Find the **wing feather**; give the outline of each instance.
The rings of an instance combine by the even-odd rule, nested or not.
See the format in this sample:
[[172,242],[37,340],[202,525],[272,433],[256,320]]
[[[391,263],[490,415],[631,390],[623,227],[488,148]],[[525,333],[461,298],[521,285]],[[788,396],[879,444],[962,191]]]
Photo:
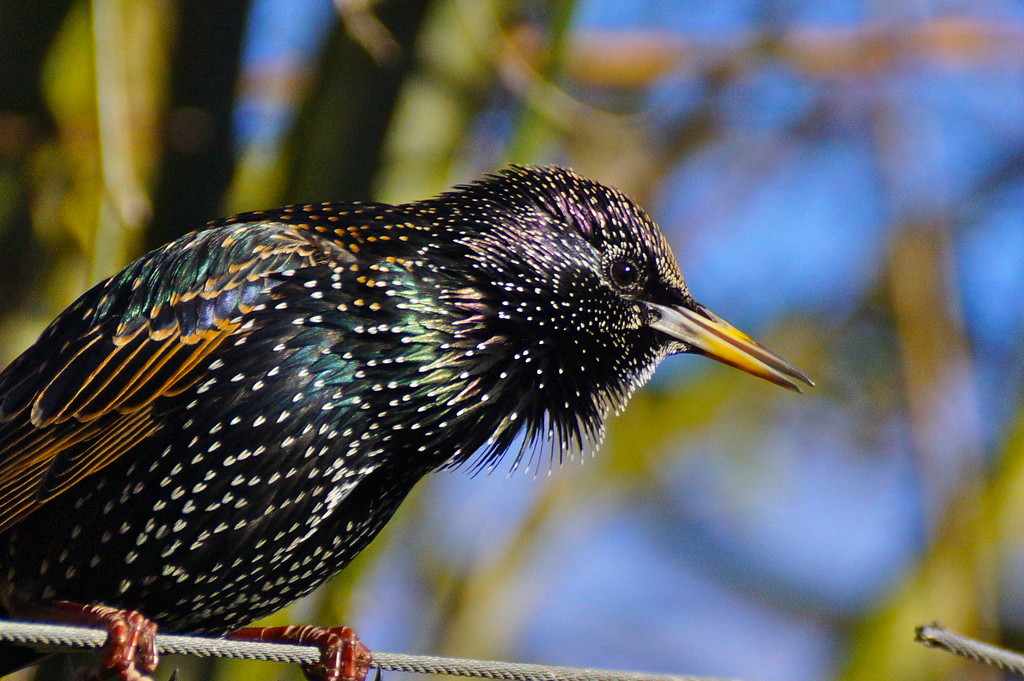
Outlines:
[[335,244],[299,227],[269,221],[261,223],[231,223],[189,235],[132,263],[124,271],[87,292],[48,327],[37,342],[0,375],[0,532],[5,532],[33,510],[144,443],[164,427],[168,416],[161,400],[177,395],[196,385],[225,342],[252,326],[252,319],[280,283],[279,273],[328,263],[349,262],[355,257]]
[[70,456],[52,456],[45,478],[34,496],[42,503],[71,487],[78,481],[109,464],[159,427],[143,410],[123,418],[117,419],[111,427],[99,430],[95,439],[87,441],[87,445]]

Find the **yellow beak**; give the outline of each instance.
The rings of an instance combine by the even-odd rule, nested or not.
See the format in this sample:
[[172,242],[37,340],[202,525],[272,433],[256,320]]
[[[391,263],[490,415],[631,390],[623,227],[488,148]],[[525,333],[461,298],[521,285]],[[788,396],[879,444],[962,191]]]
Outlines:
[[652,309],[662,316],[649,326],[690,346],[691,350],[796,392],[801,392],[798,381],[810,386],[815,385],[808,377],[792,365],[745,334],[699,304],[695,309],[679,306],[666,306],[648,302]]

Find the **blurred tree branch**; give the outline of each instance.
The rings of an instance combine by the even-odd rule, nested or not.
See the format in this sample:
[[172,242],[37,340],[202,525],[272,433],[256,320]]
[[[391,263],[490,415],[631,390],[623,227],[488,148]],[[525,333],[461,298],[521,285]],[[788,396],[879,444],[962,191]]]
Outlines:
[[6,318],[20,306],[24,296],[32,287],[41,266],[32,256],[40,252],[31,228],[33,189],[28,177],[31,158],[43,142],[54,134],[53,121],[43,96],[42,73],[51,46],[71,5],[71,0],[41,0],[34,2],[19,0],[0,0],[0,82],[3,86],[0,90],[0,271],[10,274],[4,281],[5,295],[0,298],[0,319]]
[[346,31],[346,24],[340,23],[332,28],[317,71],[319,80],[313,86],[296,122],[290,146],[290,171],[284,201],[290,203],[372,196],[376,177],[380,169],[385,138],[389,130],[402,85],[413,67],[413,49],[431,3],[423,0],[392,0],[379,6],[377,17],[398,46],[397,57],[380,62]]
[[[680,36],[654,30],[632,32],[584,30],[574,32],[565,49],[564,67],[567,77],[597,87],[627,88],[644,87],[674,71],[706,73],[722,69],[725,64],[733,75],[763,63],[766,57],[775,58],[809,76],[824,78],[858,78],[890,70],[907,61],[932,60],[950,67],[980,66],[992,60],[1006,60],[1019,64],[1024,58],[1024,31],[1015,25],[965,16],[938,16],[913,24],[863,24],[850,28],[796,26],[778,32],[766,31],[735,35],[726,40],[690,41]],[[508,34],[520,58],[536,65],[543,59],[542,42],[535,27],[521,24]]]
[[154,247],[195,229],[221,214],[223,201],[234,171],[232,117],[241,65],[240,53],[250,0],[220,0],[216,2],[201,0],[178,0],[177,11],[178,23],[170,60],[170,79],[163,130],[163,151],[153,202],[153,219],[147,234],[147,246]]

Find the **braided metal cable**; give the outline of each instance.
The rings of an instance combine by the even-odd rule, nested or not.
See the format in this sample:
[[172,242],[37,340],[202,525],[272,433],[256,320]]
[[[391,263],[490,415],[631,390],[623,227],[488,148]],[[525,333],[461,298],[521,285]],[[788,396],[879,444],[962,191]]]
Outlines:
[[[374,652],[373,665],[382,670],[458,676],[513,681],[721,681],[705,677],[686,676],[502,662]],[[317,647],[192,636],[160,634],[155,638],[160,655],[176,654],[291,663],[309,665],[320,659]],[[21,644],[43,651],[64,652],[79,649],[94,649],[104,646],[108,633],[101,629],[24,622],[0,621],[0,640]]]
[[974,660],[1024,677],[1024,655],[948,631],[937,624],[918,626],[915,633],[915,640],[927,646],[941,649],[961,657]]

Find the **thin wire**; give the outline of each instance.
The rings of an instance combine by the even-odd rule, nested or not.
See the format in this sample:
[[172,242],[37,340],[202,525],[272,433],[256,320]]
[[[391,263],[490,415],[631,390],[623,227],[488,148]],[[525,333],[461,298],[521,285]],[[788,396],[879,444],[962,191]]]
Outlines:
[[996,667],[1008,672],[1024,676],[1024,655],[948,631],[935,623],[921,626],[916,629],[915,640],[927,646],[941,649],[958,656],[977,661]]
[[[509,681],[723,681],[712,678],[514,663],[374,652],[373,665],[382,670],[482,678]],[[159,634],[156,638],[157,649],[162,656],[173,654],[293,663],[308,665],[320,659],[317,647],[191,636]],[[46,652],[56,652],[103,647],[107,637],[106,631],[100,629],[22,622],[0,621],[0,640],[21,644]]]

